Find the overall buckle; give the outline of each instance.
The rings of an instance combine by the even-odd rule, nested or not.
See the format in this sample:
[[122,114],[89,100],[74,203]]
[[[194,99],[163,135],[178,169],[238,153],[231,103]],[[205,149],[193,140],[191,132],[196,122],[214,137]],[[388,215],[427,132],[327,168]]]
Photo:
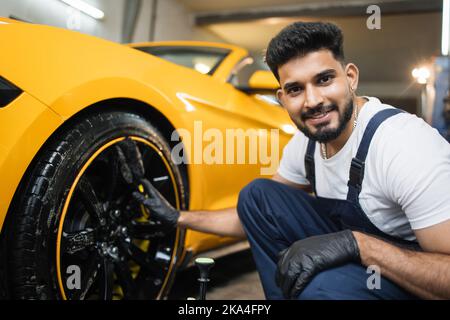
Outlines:
[[360,160],[357,158],[353,158],[351,162],[348,186],[352,186],[358,189],[359,191],[360,189],[361,191],[362,183],[364,176],[365,162]]

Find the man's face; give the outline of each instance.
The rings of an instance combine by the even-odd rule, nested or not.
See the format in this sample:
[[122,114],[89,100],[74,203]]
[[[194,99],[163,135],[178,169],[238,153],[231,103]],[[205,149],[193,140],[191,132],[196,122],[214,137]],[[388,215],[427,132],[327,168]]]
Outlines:
[[355,65],[348,65],[345,69],[340,62],[335,59],[330,50],[320,50],[301,57],[294,58],[278,68],[281,88],[278,92],[278,97],[296,125],[307,137],[320,142],[328,142],[337,138],[346,127],[352,115],[353,107],[353,95],[350,89],[351,84],[357,71]]

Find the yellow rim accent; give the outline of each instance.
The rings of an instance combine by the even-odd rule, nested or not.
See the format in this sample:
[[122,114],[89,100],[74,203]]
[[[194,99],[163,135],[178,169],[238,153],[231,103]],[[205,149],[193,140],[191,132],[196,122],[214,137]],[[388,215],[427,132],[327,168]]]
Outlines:
[[[67,300],[63,284],[61,272],[61,261],[60,256],[62,231],[69,204],[75,189],[78,184],[79,180],[91,163],[96,159],[99,154],[112,145],[126,139],[126,137],[122,137],[113,140],[105,144],[94,153],[83,166],[74,181],[70,189],[64,205],[59,224],[57,237],[56,250],[56,261],[57,277],[60,290],[63,300]],[[171,168],[161,151],[152,143],[142,138],[134,136],[128,136],[133,140],[141,142],[149,146],[156,151],[163,161],[168,171],[175,191],[176,207],[180,210],[180,202],[177,185]],[[173,263],[176,253],[178,250],[178,244],[181,230],[177,229],[173,252],[172,253],[171,262],[159,294],[158,293],[157,299],[161,298],[161,293],[167,284],[167,282],[172,271],[175,263]],[[138,190],[144,189],[140,185]]]

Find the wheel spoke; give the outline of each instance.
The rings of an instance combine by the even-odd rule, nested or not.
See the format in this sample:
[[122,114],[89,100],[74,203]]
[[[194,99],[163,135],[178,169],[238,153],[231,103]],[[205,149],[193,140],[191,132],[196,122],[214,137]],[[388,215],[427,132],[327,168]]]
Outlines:
[[71,255],[91,247],[95,245],[96,241],[95,240],[96,230],[91,228],[87,228],[84,230],[69,233],[63,232],[63,243],[62,250],[63,252]]
[[105,215],[103,206],[96,194],[92,185],[84,175],[80,180],[77,187],[81,197],[83,203],[86,209],[93,217],[97,219],[102,226],[104,223],[104,217]]
[[101,264],[97,255],[96,256],[88,260],[86,267],[81,270],[82,274],[82,278],[80,291],[76,292],[72,299],[79,300],[85,300],[86,296],[96,279],[100,270]]
[[122,249],[127,255],[130,259],[137,263],[140,267],[144,269],[151,274],[157,277],[162,277],[163,273],[162,267],[155,261],[152,259],[147,258],[146,253],[142,251],[142,250],[132,243],[125,241],[121,241],[120,245]]
[[143,162],[141,153],[135,141],[129,138],[127,138],[119,143],[118,145],[123,154],[123,158],[119,151],[119,158],[121,169],[123,172],[125,179],[128,183],[130,179],[129,175],[131,172],[131,182],[136,183],[145,176],[145,170]]
[[99,278],[99,283],[100,283],[99,287],[100,299],[105,300],[112,300],[113,293],[114,279],[114,266],[112,262],[109,258],[104,258],[102,259],[100,272],[101,270],[101,275]]
[[131,221],[131,223],[129,227],[129,232],[132,237],[136,239],[140,239],[147,240],[154,238],[159,238],[164,237],[167,235],[162,231],[161,230],[161,225],[153,221],[147,221],[143,222]]
[[[149,151],[148,149],[144,149],[143,153],[142,151],[142,156],[144,168],[152,168],[151,164],[154,158],[154,153]],[[151,171],[150,174],[153,174]]]
[[168,175],[161,175],[163,176],[158,176],[153,178],[152,181],[152,183],[158,190],[161,194],[165,194],[168,190],[169,192],[170,185],[169,183],[170,179]]
[[109,155],[108,160],[108,165],[111,171],[107,179],[109,180],[106,187],[106,199],[108,204],[109,204],[113,201],[115,192],[119,184],[119,173],[120,175],[119,166],[119,162],[118,147],[114,147],[116,148],[113,148]]
[[124,295],[126,299],[133,299],[135,295],[135,288],[134,281],[132,277],[131,272],[128,265],[125,261],[117,261],[113,264],[115,264],[115,268],[116,274],[118,278],[119,283],[123,291]]

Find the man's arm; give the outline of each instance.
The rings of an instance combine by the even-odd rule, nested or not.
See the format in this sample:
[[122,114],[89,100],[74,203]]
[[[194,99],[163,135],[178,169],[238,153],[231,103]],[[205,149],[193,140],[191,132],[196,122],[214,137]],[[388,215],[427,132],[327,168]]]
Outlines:
[[228,236],[240,238],[245,238],[245,233],[237,213],[237,209],[234,207],[225,209],[206,211],[181,211],[180,217],[178,221],[178,226],[182,228],[188,228],[197,231],[214,234],[222,236]]
[[310,185],[306,185],[295,183],[282,177],[282,176],[277,173],[275,173],[275,174],[272,178],[272,180],[285,184],[294,188],[300,189],[306,192],[312,192],[312,189]]
[[[181,211],[180,217],[178,221],[178,227],[187,228],[202,232],[216,234],[222,236],[228,236],[242,238],[246,236],[237,213],[237,209],[234,207],[225,209],[205,211]],[[277,173],[271,178],[275,181],[289,185],[289,186],[305,190],[308,190],[309,186],[302,185],[294,183],[282,177]]]
[[450,299],[450,220],[434,226],[414,231],[421,246],[425,252],[412,251],[400,248],[368,235],[357,232],[353,232],[359,246],[361,261],[364,266],[377,265],[380,269],[382,275],[398,284],[400,286],[419,297],[427,299]]

